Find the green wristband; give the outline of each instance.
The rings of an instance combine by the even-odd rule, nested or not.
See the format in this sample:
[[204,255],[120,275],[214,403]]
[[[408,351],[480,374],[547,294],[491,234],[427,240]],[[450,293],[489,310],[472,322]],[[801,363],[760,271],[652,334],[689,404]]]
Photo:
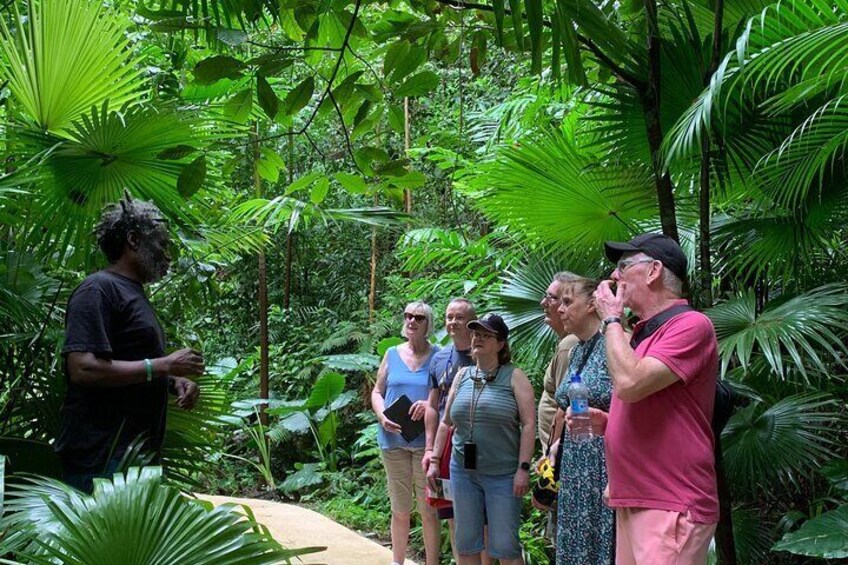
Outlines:
[[146,370],[146,382],[151,382],[153,379],[153,364],[151,360],[146,358],[144,362]]

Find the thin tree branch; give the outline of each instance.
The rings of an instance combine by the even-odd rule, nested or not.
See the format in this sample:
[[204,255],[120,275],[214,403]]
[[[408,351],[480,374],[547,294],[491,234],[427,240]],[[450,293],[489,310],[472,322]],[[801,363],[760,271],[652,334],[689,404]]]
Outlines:
[[255,46],[276,51],[316,51],[337,52],[341,52],[343,48],[315,46],[301,46],[297,45],[293,46],[280,46],[270,45],[250,40],[245,43]]
[[353,149],[348,131],[346,126],[344,122],[344,118],[340,108],[332,92],[330,92],[329,97],[332,103],[339,118],[341,127],[343,132],[347,148],[351,158],[355,162],[355,157],[354,159]]
[[289,131],[269,136],[256,140],[258,142],[262,142],[289,136],[305,134],[317,115],[319,108],[331,91],[333,83],[344,60],[344,53],[347,49],[354,26],[357,20],[362,0],[356,0],[353,13],[345,34],[342,44],[338,49],[339,56],[328,80],[327,85],[318,103],[304,125],[298,131]]

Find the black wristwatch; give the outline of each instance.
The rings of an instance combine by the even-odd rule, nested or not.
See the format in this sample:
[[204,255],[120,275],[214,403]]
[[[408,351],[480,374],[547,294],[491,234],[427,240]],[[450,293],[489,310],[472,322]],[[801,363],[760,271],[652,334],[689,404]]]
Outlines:
[[606,334],[605,333],[609,325],[614,323],[621,324],[621,317],[611,316],[606,318],[602,322],[602,333]]
[[531,467],[530,463],[525,461],[520,463],[519,468],[520,470],[528,472],[530,471]]

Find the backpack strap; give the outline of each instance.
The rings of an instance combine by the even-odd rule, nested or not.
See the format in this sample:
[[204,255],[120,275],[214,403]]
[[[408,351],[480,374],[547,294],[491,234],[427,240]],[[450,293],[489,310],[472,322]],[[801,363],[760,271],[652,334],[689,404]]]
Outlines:
[[634,332],[630,341],[631,348],[635,350],[640,343],[652,335],[664,324],[672,318],[682,313],[695,310],[689,304],[682,304],[673,306],[657,314],[651,318],[642,326],[638,332]]

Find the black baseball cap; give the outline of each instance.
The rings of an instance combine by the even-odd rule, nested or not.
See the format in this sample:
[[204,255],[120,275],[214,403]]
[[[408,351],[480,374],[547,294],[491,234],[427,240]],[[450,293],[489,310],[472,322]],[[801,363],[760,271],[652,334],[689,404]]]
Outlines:
[[470,330],[473,330],[481,328],[485,329],[497,335],[500,340],[507,340],[509,333],[509,329],[502,317],[494,313],[487,313],[483,317],[468,322],[466,327]]
[[679,244],[670,237],[657,233],[647,233],[638,236],[627,242],[613,242],[609,241],[604,244],[606,257],[616,264],[625,253],[636,252],[641,252],[654,259],[659,260],[662,264],[683,281],[687,281],[688,261]]

